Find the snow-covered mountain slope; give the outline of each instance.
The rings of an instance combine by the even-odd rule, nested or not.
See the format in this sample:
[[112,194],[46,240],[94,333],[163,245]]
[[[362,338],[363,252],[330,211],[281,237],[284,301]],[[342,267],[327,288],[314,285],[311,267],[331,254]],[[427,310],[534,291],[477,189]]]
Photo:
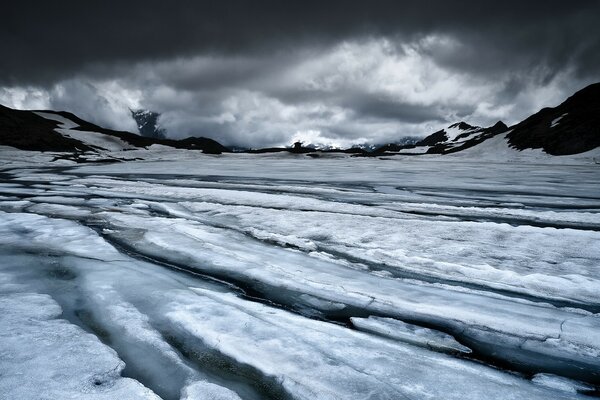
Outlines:
[[14,110],[0,105],[0,145],[12,147],[23,150],[48,151],[72,153],[71,156],[80,159],[91,159],[96,160],[100,157],[121,157],[125,155],[109,154],[140,149],[145,150],[154,145],[160,145],[178,149],[200,150],[206,153],[217,154],[230,150],[212,139],[201,137],[191,137],[181,140],[162,139],[144,137],[133,133],[106,129],[81,119],[75,115],[67,112],[45,111],[28,111]]
[[493,126],[484,128],[470,125],[463,122],[456,123],[443,130],[432,135],[417,144],[420,145],[430,146],[427,154],[447,154],[461,151],[477,145],[499,134],[508,130],[508,128],[503,122],[499,121]]
[[556,156],[546,153],[542,148],[527,148],[520,150],[511,145],[509,138],[512,131],[510,129],[508,132],[500,134],[488,139],[477,145],[459,152],[449,155],[454,159],[471,160],[469,161],[482,160],[494,162],[530,163],[551,163],[555,164],[564,163],[589,164],[600,162],[600,147],[581,153]]
[[120,151],[137,149],[137,147],[118,137],[99,132],[82,130],[80,126],[74,121],[59,114],[47,112],[34,112],[40,117],[58,122],[57,128],[54,130],[62,135],[76,140],[82,143],[88,147],[100,151]]
[[382,147],[376,150],[374,154],[388,154],[392,153],[403,154],[445,154],[457,152],[474,146],[502,132],[506,132],[508,128],[503,122],[499,121],[493,126],[484,128],[476,126],[472,126],[464,122],[460,122],[453,124],[446,128],[436,132],[419,141],[413,145],[402,145],[390,144]]

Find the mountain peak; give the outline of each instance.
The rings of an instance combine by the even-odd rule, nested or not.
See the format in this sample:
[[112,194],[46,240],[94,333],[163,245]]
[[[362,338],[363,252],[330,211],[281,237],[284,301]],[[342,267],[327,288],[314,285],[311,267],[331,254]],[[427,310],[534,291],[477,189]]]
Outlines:
[[498,122],[489,128],[488,127],[489,130],[494,132],[495,133],[499,133],[507,131],[509,128],[504,122],[500,121],[498,121]]
[[476,127],[473,126],[462,121],[460,121],[449,126],[448,128],[451,129],[468,130],[476,128]]
[[137,125],[139,133],[143,136],[146,137],[158,139],[166,139],[165,130],[159,126],[158,119],[161,114],[148,110],[141,109],[139,110],[130,110],[132,117],[135,121]]

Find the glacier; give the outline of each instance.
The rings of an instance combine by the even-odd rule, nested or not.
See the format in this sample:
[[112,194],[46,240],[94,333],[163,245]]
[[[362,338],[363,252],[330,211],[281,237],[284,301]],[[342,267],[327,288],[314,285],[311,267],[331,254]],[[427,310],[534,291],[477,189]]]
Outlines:
[[[536,157],[484,162],[464,155],[380,158],[355,158],[337,155],[313,159],[300,155],[209,155],[156,148],[147,151],[144,160],[82,165],[32,151],[30,159],[7,151],[0,154],[0,398],[21,399],[432,399],[479,399],[489,396],[506,399],[585,399],[600,393],[600,168],[579,157]],[[132,159],[142,153],[130,150]]]

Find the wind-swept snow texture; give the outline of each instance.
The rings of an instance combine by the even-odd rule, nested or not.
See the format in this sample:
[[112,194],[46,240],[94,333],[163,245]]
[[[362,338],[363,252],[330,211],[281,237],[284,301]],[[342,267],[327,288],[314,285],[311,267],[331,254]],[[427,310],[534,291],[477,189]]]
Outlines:
[[328,158],[312,159],[299,155],[230,155],[218,157],[154,150],[151,161],[79,166],[56,164],[37,155],[27,159],[3,152],[0,174],[0,399],[413,399],[585,399],[600,392],[600,167],[582,159],[532,158],[530,162],[482,162],[468,156],[382,159]]

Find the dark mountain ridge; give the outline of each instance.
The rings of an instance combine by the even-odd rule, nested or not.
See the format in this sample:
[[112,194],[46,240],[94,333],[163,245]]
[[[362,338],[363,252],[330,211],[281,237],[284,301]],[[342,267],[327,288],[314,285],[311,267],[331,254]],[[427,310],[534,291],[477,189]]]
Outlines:
[[[81,141],[61,134],[54,129],[60,128],[60,122],[45,118],[36,114],[36,111],[28,111],[16,110],[0,105],[0,145],[9,146],[24,150],[67,152],[97,151],[97,149],[86,144]],[[146,148],[154,144],[158,144],[180,149],[201,150],[205,153],[212,154],[220,154],[224,152],[230,152],[230,150],[213,139],[202,137],[190,137],[182,140],[151,138],[138,135],[130,132],[107,129],[84,120],[69,112],[61,111],[40,111],[49,114],[54,114],[66,118],[79,126],[70,129],[80,131],[95,132],[120,139],[132,146],[140,148]]]
[[[413,145],[399,145],[391,143],[380,147],[374,151],[372,155],[415,154],[448,154],[458,152],[474,146],[499,134],[506,134],[507,144],[516,150],[535,149],[540,149],[551,155],[568,155],[581,153],[591,150],[600,146],[600,82],[588,86],[574,94],[557,107],[543,109],[519,123],[509,127],[500,121],[493,126],[484,128],[472,126],[462,121],[451,125],[447,128],[437,131],[421,140]],[[455,135],[449,135],[452,130]]]
[[600,146],[600,82],[588,86],[574,94],[558,106],[553,108],[545,108],[512,127],[510,132],[507,136],[510,145],[519,150],[530,148],[534,149],[541,148],[547,153],[553,155],[567,155],[585,152]]
[[16,110],[0,105],[0,145],[9,146],[24,150],[45,151],[91,151],[93,149],[77,140],[64,136],[54,130],[58,124],[56,121],[49,120],[29,111]]

